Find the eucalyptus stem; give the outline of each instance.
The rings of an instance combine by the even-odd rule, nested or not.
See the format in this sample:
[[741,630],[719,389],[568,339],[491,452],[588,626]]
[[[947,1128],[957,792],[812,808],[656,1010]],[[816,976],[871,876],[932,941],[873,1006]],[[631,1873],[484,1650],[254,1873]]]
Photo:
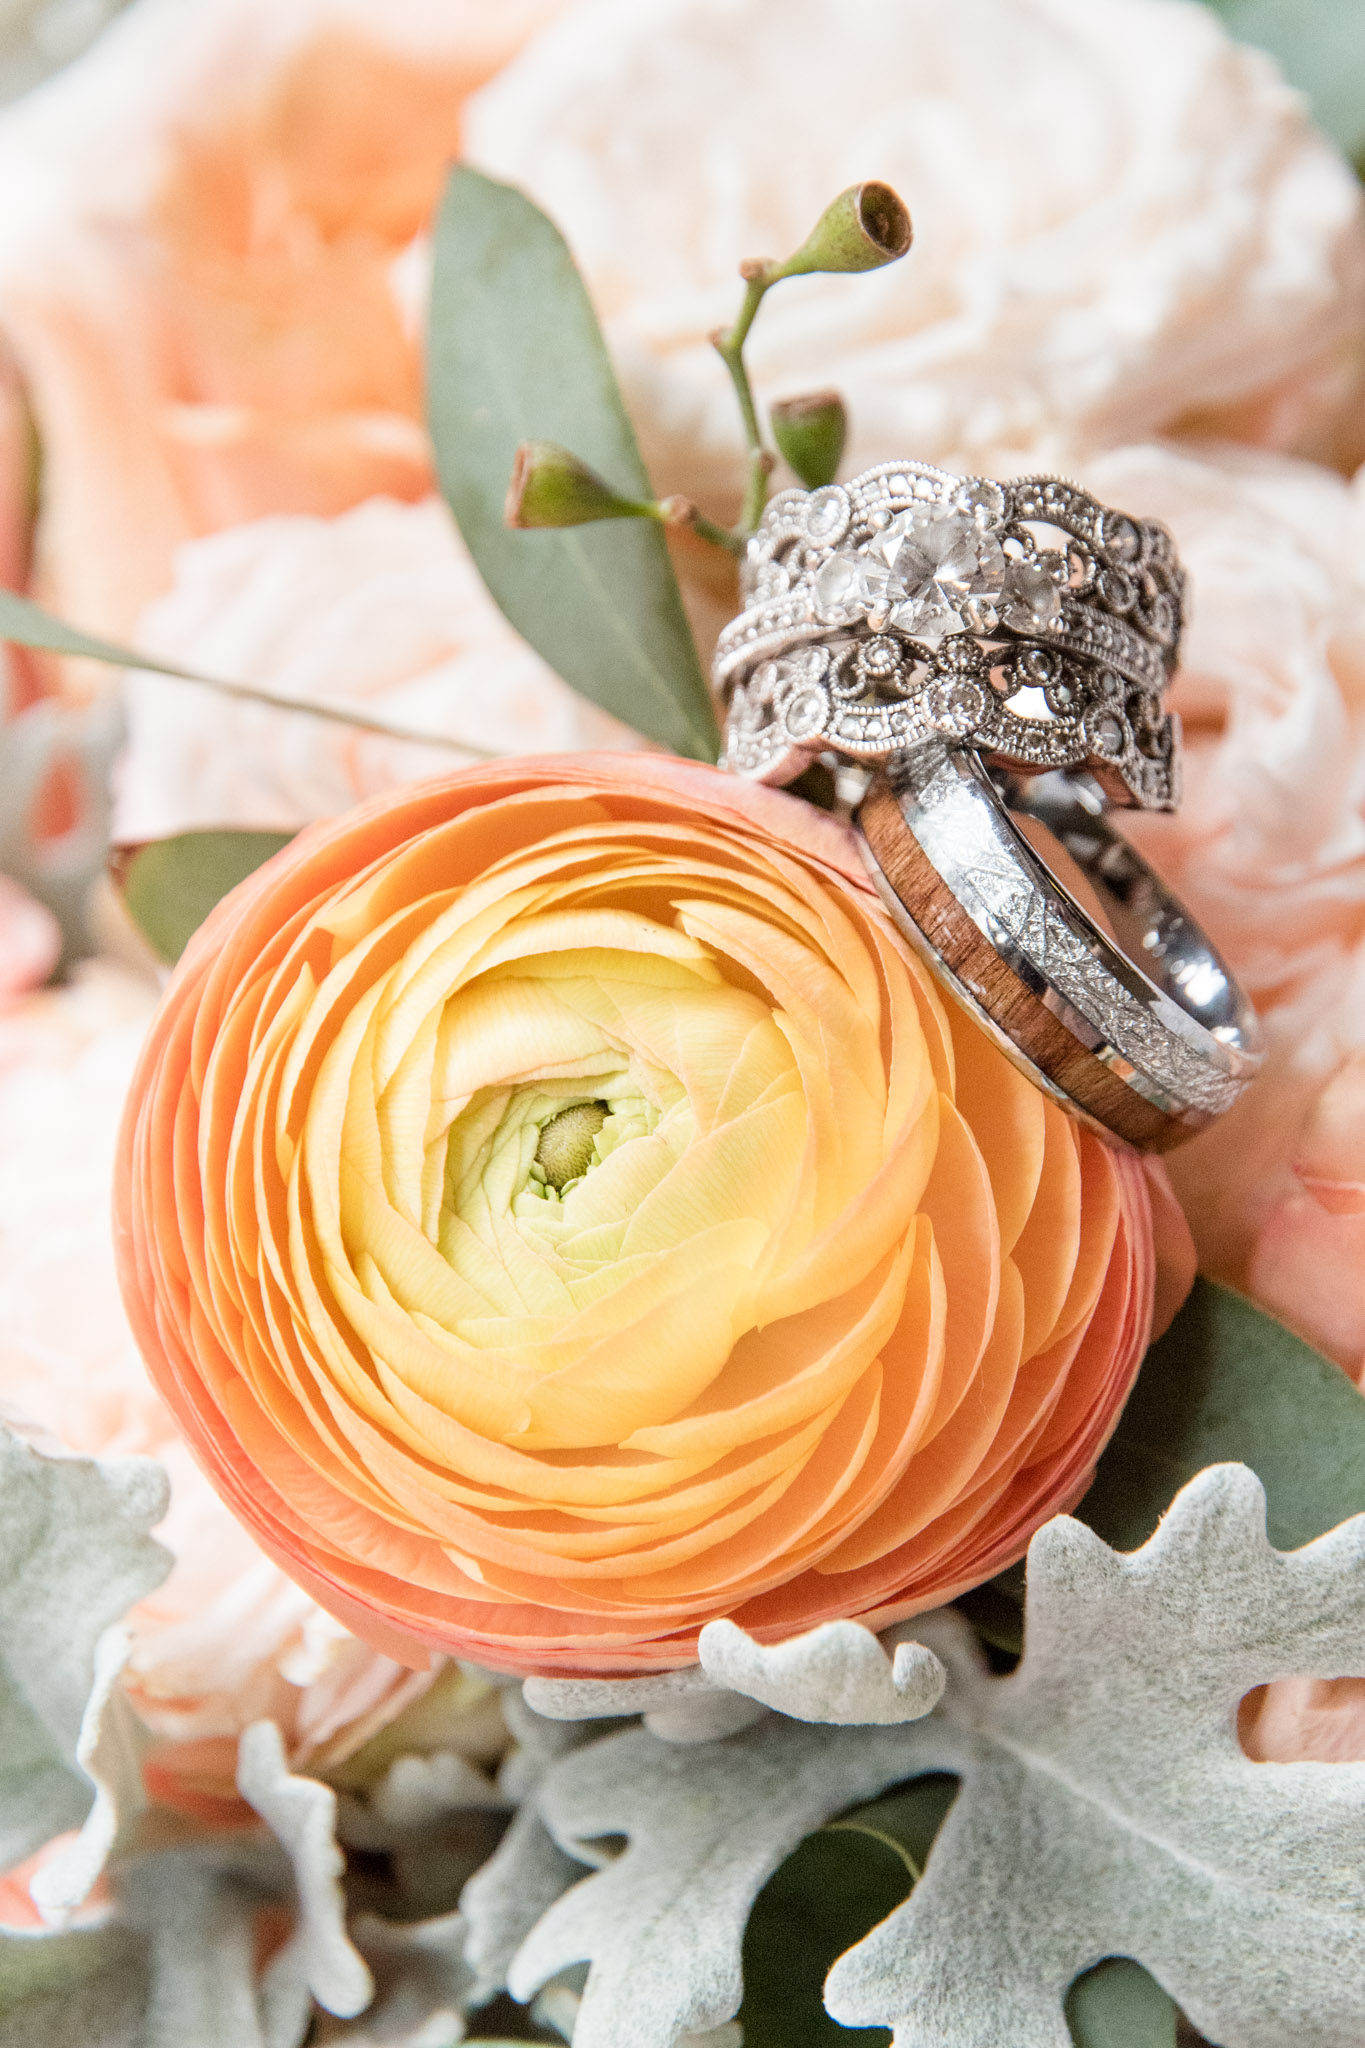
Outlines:
[[751,454],[763,448],[762,434],[751,384],[743,354],[744,346],[767,291],[775,280],[769,275],[773,266],[762,262],[746,261],[739,267],[745,283],[745,291],[738,316],[730,328],[717,330],[711,339],[730,375],[741,412],[747,445]]
[[730,376],[740,410],[748,457],[748,470],[745,493],[739,520],[734,528],[728,530],[730,544],[737,552],[758,527],[767,501],[768,483],[777,458],[765,445],[744,353],[745,343],[767,291],[777,279],[778,265],[748,260],[739,267],[746,286],[738,316],[729,328],[718,330],[710,337]]
[[327,701],[297,697],[261,687],[177,669],[165,664],[144,662],[135,656],[128,666],[143,668],[172,680],[207,689],[225,697],[259,704],[278,711],[306,716],[405,743],[449,749],[479,759],[495,759],[492,751],[450,735],[411,729],[377,716]]

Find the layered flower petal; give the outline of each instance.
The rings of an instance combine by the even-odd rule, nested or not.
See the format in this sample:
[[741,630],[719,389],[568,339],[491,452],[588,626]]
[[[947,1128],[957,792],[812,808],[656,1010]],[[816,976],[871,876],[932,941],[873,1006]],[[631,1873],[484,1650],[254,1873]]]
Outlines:
[[126,1301],[154,1379],[223,1493],[268,1550],[333,1612],[386,1646],[411,1638],[513,1669],[606,1671],[689,1661],[700,1625],[727,1614],[770,1639],[836,1614],[884,1621],[936,1603],[1016,1556],[1039,1521],[1080,1494],[1133,1375],[1150,1328],[1155,1264],[1146,1176],[1029,1088],[968,1020],[947,1010],[861,877],[848,833],[798,801],[674,761],[581,756],[468,770],[313,828],[221,905],[173,977],[144,1054],[124,1124],[117,1230]]

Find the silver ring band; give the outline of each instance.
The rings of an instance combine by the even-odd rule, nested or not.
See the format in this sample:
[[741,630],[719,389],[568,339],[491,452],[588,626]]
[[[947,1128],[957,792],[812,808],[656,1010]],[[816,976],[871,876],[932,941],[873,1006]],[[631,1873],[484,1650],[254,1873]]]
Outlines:
[[[1261,1037],[1253,1010],[1215,949],[1134,849],[1106,822],[1104,793],[1089,779],[1058,774],[997,784],[977,755],[934,740],[899,753],[875,776],[855,820],[872,877],[898,926],[1015,1063],[1056,1099],[1140,1150],[1165,1150],[1202,1130],[1236,1101],[1262,1063]],[[1019,821],[1030,817],[1049,829],[1092,886],[1113,929],[1112,937],[1046,865]]]
[[935,733],[1030,773],[1087,765],[1116,803],[1167,810],[1178,804],[1178,729],[1161,700],[1176,660],[1184,580],[1166,529],[1109,509],[1076,486],[1054,478],[964,479],[920,463],[881,464],[844,484],[778,494],[749,544],[741,571],[744,607],[719,638],[713,674],[728,710],[726,766],[754,780],[790,781],[822,750],[872,762]]

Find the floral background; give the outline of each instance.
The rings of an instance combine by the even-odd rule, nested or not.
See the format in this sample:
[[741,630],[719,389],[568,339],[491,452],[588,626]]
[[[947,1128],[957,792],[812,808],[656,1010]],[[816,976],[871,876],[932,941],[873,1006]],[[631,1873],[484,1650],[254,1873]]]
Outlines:
[[[914,257],[859,284],[821,277],[766,312],[751,359],[769,397],[835,384],[851,404],[850,468],[903,448],[952,468],[1053,470],[1173,529],[1191,577],[1191,618],[1174,700],[1188,735],[1187,801],[1179,816],[1134,819],[1132,833],[1216,937],[1256,1001],[1271,1039],[1268,1073],[1233,1116],[1170,1162],[1205,1272],[1239,1287],[1365,1381],[1365,255],[1365,204],[1350,158],[1365,140],[1365,23],[1355,8],[1241,0],[1216,13],[1172,0],[502,0],[131,0],[51,0],[0,14],[0,518],[0,579],[73,621],[194,669],[380,711],[424,742],[351,732],[142,672],[122,677],[10,648],[0,691],[0,1344],[4,1417],[82,1454],[151,1453],[169,1470],[171,1576],[134,1606],[123,1690],[152,1738],[147,1781],[183,1816],[238,1819],[237,1738],[264,1717],[278,1723],[289,1763],[361,1782],[425,1738],[424,1702],[441,1749],[486,1764],[507,1741],[489,1682],[432,1659],[417,1672],[361,1645],[266,1560],[199,1475],[144,1375],[119,1303],[107,1217],[114,1133],[159,972],[104,881],[101,774],[112,763],[112,838],[128,845],[202,824],[293,828],[474,754],[636,748],[638,737],[571,693],[496,612],[437,493],[421,414],[430,212],[454,154],[523,187],[561,223],[600,311],[656,487],[733,516],[744,454],[707,335],[732,309],[737,259],[794,246],[830,192],[870,174],[895,184],[916,217]],[[1365,1685],[1299,1680],[1270,1691],[1244,1739],[1264,1756],[1365,1754]],[[726,578],[686,539],[675,558],[703,652],[731,605]],[[23,1880],[7,1882],[13,1923],[36,1917]],[[1327,129],[1255,41],[1277,48]]]

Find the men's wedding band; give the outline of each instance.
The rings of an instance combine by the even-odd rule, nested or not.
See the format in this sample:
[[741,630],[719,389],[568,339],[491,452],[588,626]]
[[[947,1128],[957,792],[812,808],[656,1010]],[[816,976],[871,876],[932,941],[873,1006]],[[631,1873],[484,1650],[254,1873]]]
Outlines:
[[[1263,1050],[1255,1014],[1215,949],[1134,849],[1105,819],[1105,795],[1090,778],[1059,773],[996,782],[976,753],[933,740],[897,755],[876,773],[855,819],[871,874],[896,924],[1013,1061],[1053,1097],[1139,1150],[1164,1151],[1194,1135],[1232,1106],[1259,1068]],[[1112,929],[1107,931],[1045,863],[1023,827],[1030,818],[1046,828],[1084,875]]]

